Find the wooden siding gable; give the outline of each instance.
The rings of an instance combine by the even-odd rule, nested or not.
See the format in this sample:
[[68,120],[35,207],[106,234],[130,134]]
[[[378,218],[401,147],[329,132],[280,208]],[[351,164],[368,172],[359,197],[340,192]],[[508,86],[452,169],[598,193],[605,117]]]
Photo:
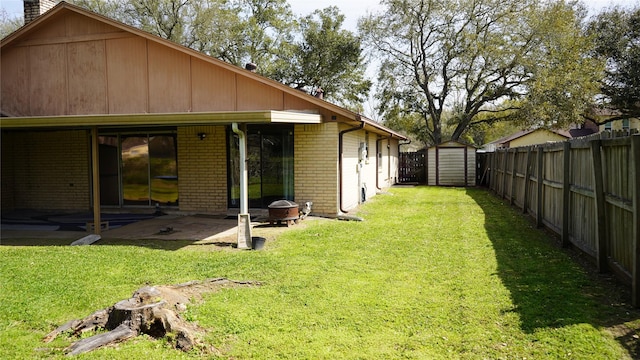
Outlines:
[[291,100],[291,96],[274,84],[257,81],[256,74],[150,35],[141,36],[139,30],[130,31],[125,24],[117,27],[107,23],[98,15],[88,16],[84,10],[65,4],[61,4],[55,9],[38,20],[35,25],[30,24],[20,33],[3,41],[1,74],[3,78],[0,108],[5,115],[26,117],[42,116],[116,114],[174,113],[185,112],[291,110],[330,114],[319,106],[305,99]]

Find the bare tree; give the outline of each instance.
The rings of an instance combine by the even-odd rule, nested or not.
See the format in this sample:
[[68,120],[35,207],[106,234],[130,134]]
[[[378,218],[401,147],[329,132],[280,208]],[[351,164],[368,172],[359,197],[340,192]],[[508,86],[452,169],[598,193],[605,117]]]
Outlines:
[[[436,144],[443,142],[445,128],[449,129],[451,138],[456,140],[473,125],[478,123],[517,119],[532,122],[565,122],[574,112],[562,118],[563,109],[552,109],[557,116],[536,119],[521,110],[533,108],[530,104],[548,104],[548,96],[580,98],[580,102],[571,104],[581,108],[583,99],[591,93],[586,74],[595,68],[581,62],[569,64],[565,61],[581,59],[577,54],[584,54],[587,42],[581,40],[580,19],[584,15],[578,5],[561,1],[544,2],[536,0],[465,0],[450,2],[431,0],[384,0],[385,10],[381,13],[360,20],[359,26],[368,46],[381,60],[378,96],[380,111],[387,118],[416,114],[425,122],[421,129],[424,143]],[[572,88],[564,88],[566,81],[555,84],[542,78],[568,67],[573,67],[572,76],[580,75]],[[571,39],[554,35],[564,31],[577,38],[571,44],[572,48],[565,48]]]

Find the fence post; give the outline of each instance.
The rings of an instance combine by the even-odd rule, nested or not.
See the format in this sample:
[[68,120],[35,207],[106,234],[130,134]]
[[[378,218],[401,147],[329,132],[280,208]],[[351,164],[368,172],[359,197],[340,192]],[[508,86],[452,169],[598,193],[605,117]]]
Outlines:
[[528,196],[529,192],[530,165],[531,151],[531,146],[527,147],[527,151],[525,160],[525,164],[524,185],[523,204],[522,213],[525,214],[527,213],[527,209],[529,205],[529,200]]
[[596,258],[598,269],[600,273],[606,272],[608,268],[608,244],[606,224],[606,208],[604,192],[604,187],[602,169],[601,140],[594,140],[590,142],[591,148],[591,152],[593,169],[595,204],[596,228]]
[[537,150],[537,166],[538,170],[537,179],[537,198],[536,221],[536,226],[540,229],[543,225],[543,196],[544,176],[543,171],[544,151],[543,147],[539,146]]
[[510,201],[510,205],[513,205],[515,202],[516,190],[515,192],[516,178],[516,166],[517,162],[518,148],[515,148],[512,163],[512,173],[511,182]]
[[631,178],[635,180],[632,184],[632,206],[633,210],[632,231],[633,250],[632,277],[632,305],[638,308],[640,300],[640,241],[640,190],[639,185],[640,181],[638,177],[640,176],[640,135],[634,135],[630,137],[631,143],[630,149],[631,171]]
[[506,194],[507,174],[507,167],[509,152],[510,149],[506,149],[504,153],[503,166],[502,190],[502,199],[506,198]]
[[488,179],[489,189],[494,190],[494,186],[493,185],[495,168],[494,167],[494,161],[496,154],[495,149],[494,152],[489,152],[486,154],[490,157],[488,157],[487,166],[489,167],[488,170]]
[[562,247],[567,247],[570,245],[569,236],[569,227],[570,205],[570,197],[571,193],[570,184],[570,178],[571,170],[570,166],[571,150],[571,144],[568,140],[563,143],[563,188],[562,192],[563,196],[562,201]]

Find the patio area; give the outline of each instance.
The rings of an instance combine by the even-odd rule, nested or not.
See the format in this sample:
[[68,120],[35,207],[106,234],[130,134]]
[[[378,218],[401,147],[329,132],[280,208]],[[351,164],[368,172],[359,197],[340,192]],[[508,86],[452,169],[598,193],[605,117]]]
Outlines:
[[[193,245],[215,245],[220,247],[233,248],[237,241],[237,218],[232,215],[228,216],[218,215],[180,215],[171,214],[141,218],[124,225],[117,225],[101,231],[101,239],[95,244],[110,242],[124,241],[130,243],[140,240],[168,240],[184,242]],[[21,223],[15,221],[8,223],[4,222],[0,226],[0,245],[31,245],[48,240],[54,241],[59,244],[70,243],[90,234],[84,227],[73,226],[61,227],[56,225],[25,221]],[[318,219],[309,217],[295,225],[288,227],[284,225],[269,224],[266,214],[257,213],[252,218],[251,224],[253,236],[263,237],[269,241],[284,230],[305,227],[305,222],[314,221]],[[75,229],[69,232],[68,228]]]

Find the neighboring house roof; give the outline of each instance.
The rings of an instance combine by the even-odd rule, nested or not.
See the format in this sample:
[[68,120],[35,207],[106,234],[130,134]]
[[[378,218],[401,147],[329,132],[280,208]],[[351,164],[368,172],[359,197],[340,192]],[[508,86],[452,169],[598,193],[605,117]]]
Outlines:
[[522,130],[513,134],[507,136],[493,141],[488,143],[487,145],[491,145],[503,147],[508,146],[510,142],[530,135],[537,132],[549,132],[557,135],[567,139],[572,137],[571,133],[566,130],[556,130],[537,128],[539,129],[534,129]]
[[[278,89],[291,96],[296,97],[342,117],[341,121],[356,125],[363,125],[371,131],[400,139],[407,140],[405,136],[357,113],[305,93],[281,83],[220,60],[125,24],[65,2],[61,2],[51,10],[1,40],[0,45],[0,51],[14,44],[18,43],[30,33],[61,16],[72,13],[81,15],[121,30],[186,54],[270,87]],[[195,112],[182,112],[178,114],[128,114],[136,116],[139,125],[149,124],[168,123],[175,120],[179,117],[181,122],[185,124],[203,124],[215,117],[224,118],[236,118],[238,122],[296,122],[292,115],[298,116],[308,123],[315,123],[320,122],[317,114],[309,114],[293,111],[275,111],[271,109],[260,111],[245,112],[239,111],[216,112],[203,114]],[[109,125],[111,121],[115,125],[131,124],[131,120],[122,115],[116,114],[62,115],[56,116],[56,122],[50,122],[51,116],[30,116],[16,117],[0,108],[3,113],[0,119],[0,127],[7,128],[29,127],[78,126]]]

